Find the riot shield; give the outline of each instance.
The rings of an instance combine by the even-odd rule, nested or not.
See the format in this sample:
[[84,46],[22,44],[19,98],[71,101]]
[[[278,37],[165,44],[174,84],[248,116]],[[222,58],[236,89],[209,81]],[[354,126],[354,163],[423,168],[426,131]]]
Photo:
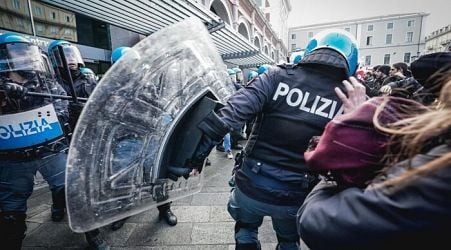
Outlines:
[[75,129],[69,152],[66,175],[66,194],[68,214],[70,226],[75,232],[85,232],[152,208],[160,204],[179,199],[200,191],[202,183],[202,175],[188,178],[178,178],[169,169],[183,170],[186,159],[190,158],[200,138],[200,132],[196,126],[198,121],[204,117],[220,103],[224,103],[234,90],[229,80],[223,63],[203,23],[196,19],[189,19],[158,31],[140,42],[118,60],[101,80],[87,102]]

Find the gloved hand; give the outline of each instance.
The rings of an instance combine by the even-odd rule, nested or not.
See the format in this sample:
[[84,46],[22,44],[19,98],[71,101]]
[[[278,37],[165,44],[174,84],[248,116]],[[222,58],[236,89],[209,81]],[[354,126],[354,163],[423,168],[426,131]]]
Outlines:
[[29,90],[25,87],[15,83],[5,83],[5,85],[4,89],[6,94],[9,98],[18,99],[23,99],[27,93],[28,91]]
[[379,92],[384,94],[387,95],[391,94],[392,93],[392,89],[389,85],[385,85],[381,87],[379,91]]

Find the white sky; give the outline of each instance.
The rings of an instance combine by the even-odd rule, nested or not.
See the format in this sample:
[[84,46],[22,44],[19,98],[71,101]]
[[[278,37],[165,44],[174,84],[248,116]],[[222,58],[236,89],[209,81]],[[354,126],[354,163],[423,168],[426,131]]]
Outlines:
[[360,0],[291,0],[292,10],[289,15],[288,22],[288,27],[337,21],[376,16],[394,14],[425,12],[431,14],[426,17],[425,30],[425,35],[429,35],[430,33],[451,23],[451,0]]

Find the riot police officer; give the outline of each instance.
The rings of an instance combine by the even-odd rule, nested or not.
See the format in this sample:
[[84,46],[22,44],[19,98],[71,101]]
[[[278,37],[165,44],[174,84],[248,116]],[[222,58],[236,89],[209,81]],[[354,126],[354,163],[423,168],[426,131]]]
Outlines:
[[[158,206],[159,214],[159,220],[163,219],[167,224],[171,226],[175,226],[177,223],[177,217],[172,211],[170,207],[171,203],[170,202]],[[112,51],[111,62],[113,64],[117,62],[124,54],[133,51],[131,48],[127,47],[119,47],[115,49]],[[121,227],[124,223],[126,219],[124,219],[113,223],[111,226],[113,230],[116,230]]]
[[276,67],[267,67],[266,71],[228,100],[227,105],[217,112],[211,112],[198,126],[203,133],[202,139],[196,149],[194,156],[188,163],[190,167],[201,170],[205,158],[210,152],[212,147],[227,133],[234,129],[240,129],[245,122],[257,117],[251,135],[245,148],[241,165],[235,174],[236,187],[232,191],[228,205],[228,211],[235,221],[235,233],[236,249],[260,249],[258,238],[258,229],[262,224],[264,216],[270,216],[278,239],[278,249],[298,249],[299,239],[296,227],[296,213],[313,186],[317,183],[317,176],[307,168],[302,152],[306,150],[309,141],[312,137],[321,135],[325,126],[333,117],[341,114],[343,110],[341,102],[333,88],[342,88],[342,81],[353,75],[357,67],[358,51],[356,41],[350,33],[339,29],[321,32],[311,39],[307,47],[304,58],[296,65],[289,64]]
[[1,245],[6,249],[20,249],[26,230],[26,222],[27,200],[33,192],[34,178],[35,173],[39,170],[49,184],[55,202],[52,207],[52,213],[55,209],[64,212],[64,186],[65,178],[66,150],[68,146],[64,136],[63,125],[68,119],[67,101],[31,96],[27,95],[27,91],[49,94],[65,94],[64,90],[56,82],[49,79],[40,49],[22,36],[12,33],[6,33],[0,36],[0,166],[0,225]]

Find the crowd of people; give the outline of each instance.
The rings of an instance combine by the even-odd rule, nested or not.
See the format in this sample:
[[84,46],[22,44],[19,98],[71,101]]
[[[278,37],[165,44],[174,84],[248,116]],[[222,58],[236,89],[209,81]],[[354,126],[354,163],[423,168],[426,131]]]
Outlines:
[[[265,216],[270,216],[278,240],[277,249],[390,249],[401,248],[418,249],[445,246],[451,222],[451,203],[448,196],[451,192],[451,52],[440,52],[421,56],[409,65],[402,62],[375,66],[365,72],[358,65],[358,46],[354,37],[346,31],[333,29],[321,32],[313,37],[303,52],[294,54],[290,63],[275,66],[263,65],[255,71],[249,71],[245,80],[242,68],[235,67],[227,70],[236,92],[222,108],[207,115],[198,126],[202,133],[202,138],[188,164],[195,176],[201,171],[211,150],[215,148],[226,153],[227,158],[236,160],[231,183],[232,189],[227,207],[231,217],[235,220],[235,235],[236,249],[261,249],[258,232]],[[54,40],[45,52],[20,35],[7,33],[0,36],[0,118],[4,145],[0,145],[0,233],[4,249],[20,249],[26,230],[27,199],[32,195],[34,176],[38,170],[48,183],[52,193],[51,219],[60,222],[65,216],[64,176],[69,142],[84,104],[83,98],[88,98],[97,84],[93,71],[85,66],[77,47],[66,41]],[[16,127],[5,124],[14,119],[23,127],[31,121],[37,131],[44,131],[47,123],[57,124],[57,130],[41,142],[38,137],[28,140],[21,140]],[[85,233],[88,244],[94,249],[110,249],[97,230]],[[161,219],[173,226],[178,223],[167,202],[158,207]],[[116,63],[130,48],[121,46],[112,52],[112,63]],[[49,113],[48,118],[37,118],[30,110]],[[111,224],[113,230],[120,230],[126,219]],[[233,156],[232,149],[241,151],[238,158]],[[245,147],[238,143],[247,139]]]

